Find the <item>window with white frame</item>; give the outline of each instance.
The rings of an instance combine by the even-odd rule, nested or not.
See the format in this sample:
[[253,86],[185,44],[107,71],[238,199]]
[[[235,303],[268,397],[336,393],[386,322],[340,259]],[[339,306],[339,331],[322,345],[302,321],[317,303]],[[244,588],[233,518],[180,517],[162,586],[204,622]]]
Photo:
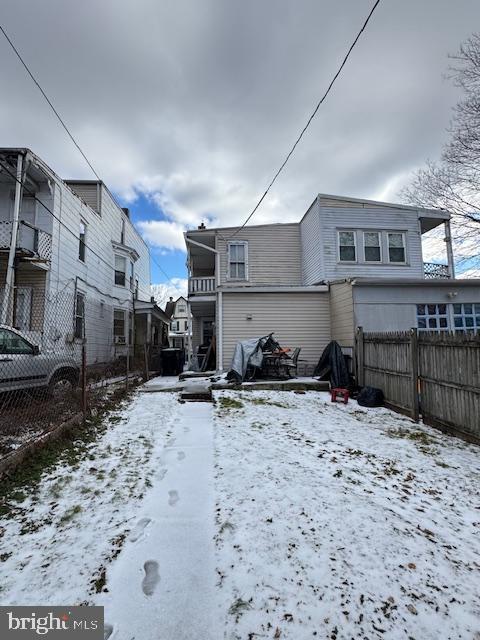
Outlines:
[[115,274],[114,279],[115,285],[122,286],[124,287],[126,284],[126,278],[127,260],[125,256],[115,255]]
[[382,262],[381,240],[381,236],[380,232],[372,231],[366,231],[363,233],[364,247],[364,258],[365,262]]
[[80,221],[79,230],[79,251],[78,256],[81,261],[84,262],[86,261],[86,224],[82,221]]
[[228,242],[228,278],[236,280],[244,280],[248,279],[248,245],[246,241],[240,241],[236,242]]
[[355,231],[349,231],[339,231],[338,236],[339,258],[340,262],[356,262],[357,257],[356,254],[356,235]]
[[428,331],[446,331],[449,329],[448,314],[448,309],[447,304],[417,304],[417,326],[419,330]]
[[74,332],[75,338],[84,338],[85,334],[85,295],[77,291],[76,297],[75,306]]
[[480,304],[470,303],[455,303],[453,306],[453,314],[454,330],[457,332],[472,333],[480,333]]
[[402,232],[387,232],[388,252],[388,259],[390,263],[405,263],[406,261],[405,238],[405,234]]

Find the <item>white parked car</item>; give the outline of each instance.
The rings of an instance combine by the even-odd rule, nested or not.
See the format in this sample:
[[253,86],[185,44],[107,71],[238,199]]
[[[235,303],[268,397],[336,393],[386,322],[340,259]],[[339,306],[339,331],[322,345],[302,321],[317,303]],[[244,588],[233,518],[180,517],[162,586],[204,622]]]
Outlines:
[[44,352],[19,331],[8,326],[0,325],[0,392],[8,392],[20,390],[30,390],[38,388],[45,388],[52,397],[58,398],[73,390],[77,386],[79,378],[79,368],[73,357],[67,355]]

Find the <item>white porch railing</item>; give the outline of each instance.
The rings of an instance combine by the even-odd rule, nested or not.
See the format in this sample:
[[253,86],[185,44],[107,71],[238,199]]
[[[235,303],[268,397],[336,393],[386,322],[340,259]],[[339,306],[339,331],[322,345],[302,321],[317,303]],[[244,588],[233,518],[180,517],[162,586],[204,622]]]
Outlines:
[[215,277],[214,276],[210,277],[193,277],[189,278],[189,294],[213,293],[215,290]]
[[[52,238],[50,234],[27,223],[20,221],[18,229],[17,242],[17,249],[24,252],[30,253],[32,258],[50,261],[52,256]],[[10,248],[12,228],[12,221],[0,221],[0,249],[5,250]]]

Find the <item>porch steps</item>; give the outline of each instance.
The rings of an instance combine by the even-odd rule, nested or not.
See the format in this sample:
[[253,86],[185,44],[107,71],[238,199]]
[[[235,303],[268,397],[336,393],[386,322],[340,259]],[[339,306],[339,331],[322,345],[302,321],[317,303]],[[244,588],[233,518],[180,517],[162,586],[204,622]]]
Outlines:
[[211,387],[210,383],[193,383],[191,384],[186,384],[180,393],[180,399],[184,401],[195,402],[213,402]]

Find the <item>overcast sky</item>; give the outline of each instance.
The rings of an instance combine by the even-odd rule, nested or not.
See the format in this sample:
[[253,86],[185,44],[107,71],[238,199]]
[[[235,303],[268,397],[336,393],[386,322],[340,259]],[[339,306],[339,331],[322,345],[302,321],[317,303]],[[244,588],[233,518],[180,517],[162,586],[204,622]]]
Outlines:
[[[371,0],[144,0],[2,0],[1,21],[105,182],[132,210],[135,222],[155,249],[156,259],[172,277],[185,277],[182,230],[203,220],[209,225],[239,224],[249,213],[301,129],[373,4]],[[439,155],[458,92],[444,76],[449,64],[448,57],[480,24],[479,0],[382,0],[335,88],[320,111],[287,168],[252,222],[299,220],[317,192],[393,200],[413,170]],[[4,40],[0,37],[1,98],[0,103],[0,146],[28,146],[63,177],[94,177]],[[154,282],[166,280],[153,266]]]

